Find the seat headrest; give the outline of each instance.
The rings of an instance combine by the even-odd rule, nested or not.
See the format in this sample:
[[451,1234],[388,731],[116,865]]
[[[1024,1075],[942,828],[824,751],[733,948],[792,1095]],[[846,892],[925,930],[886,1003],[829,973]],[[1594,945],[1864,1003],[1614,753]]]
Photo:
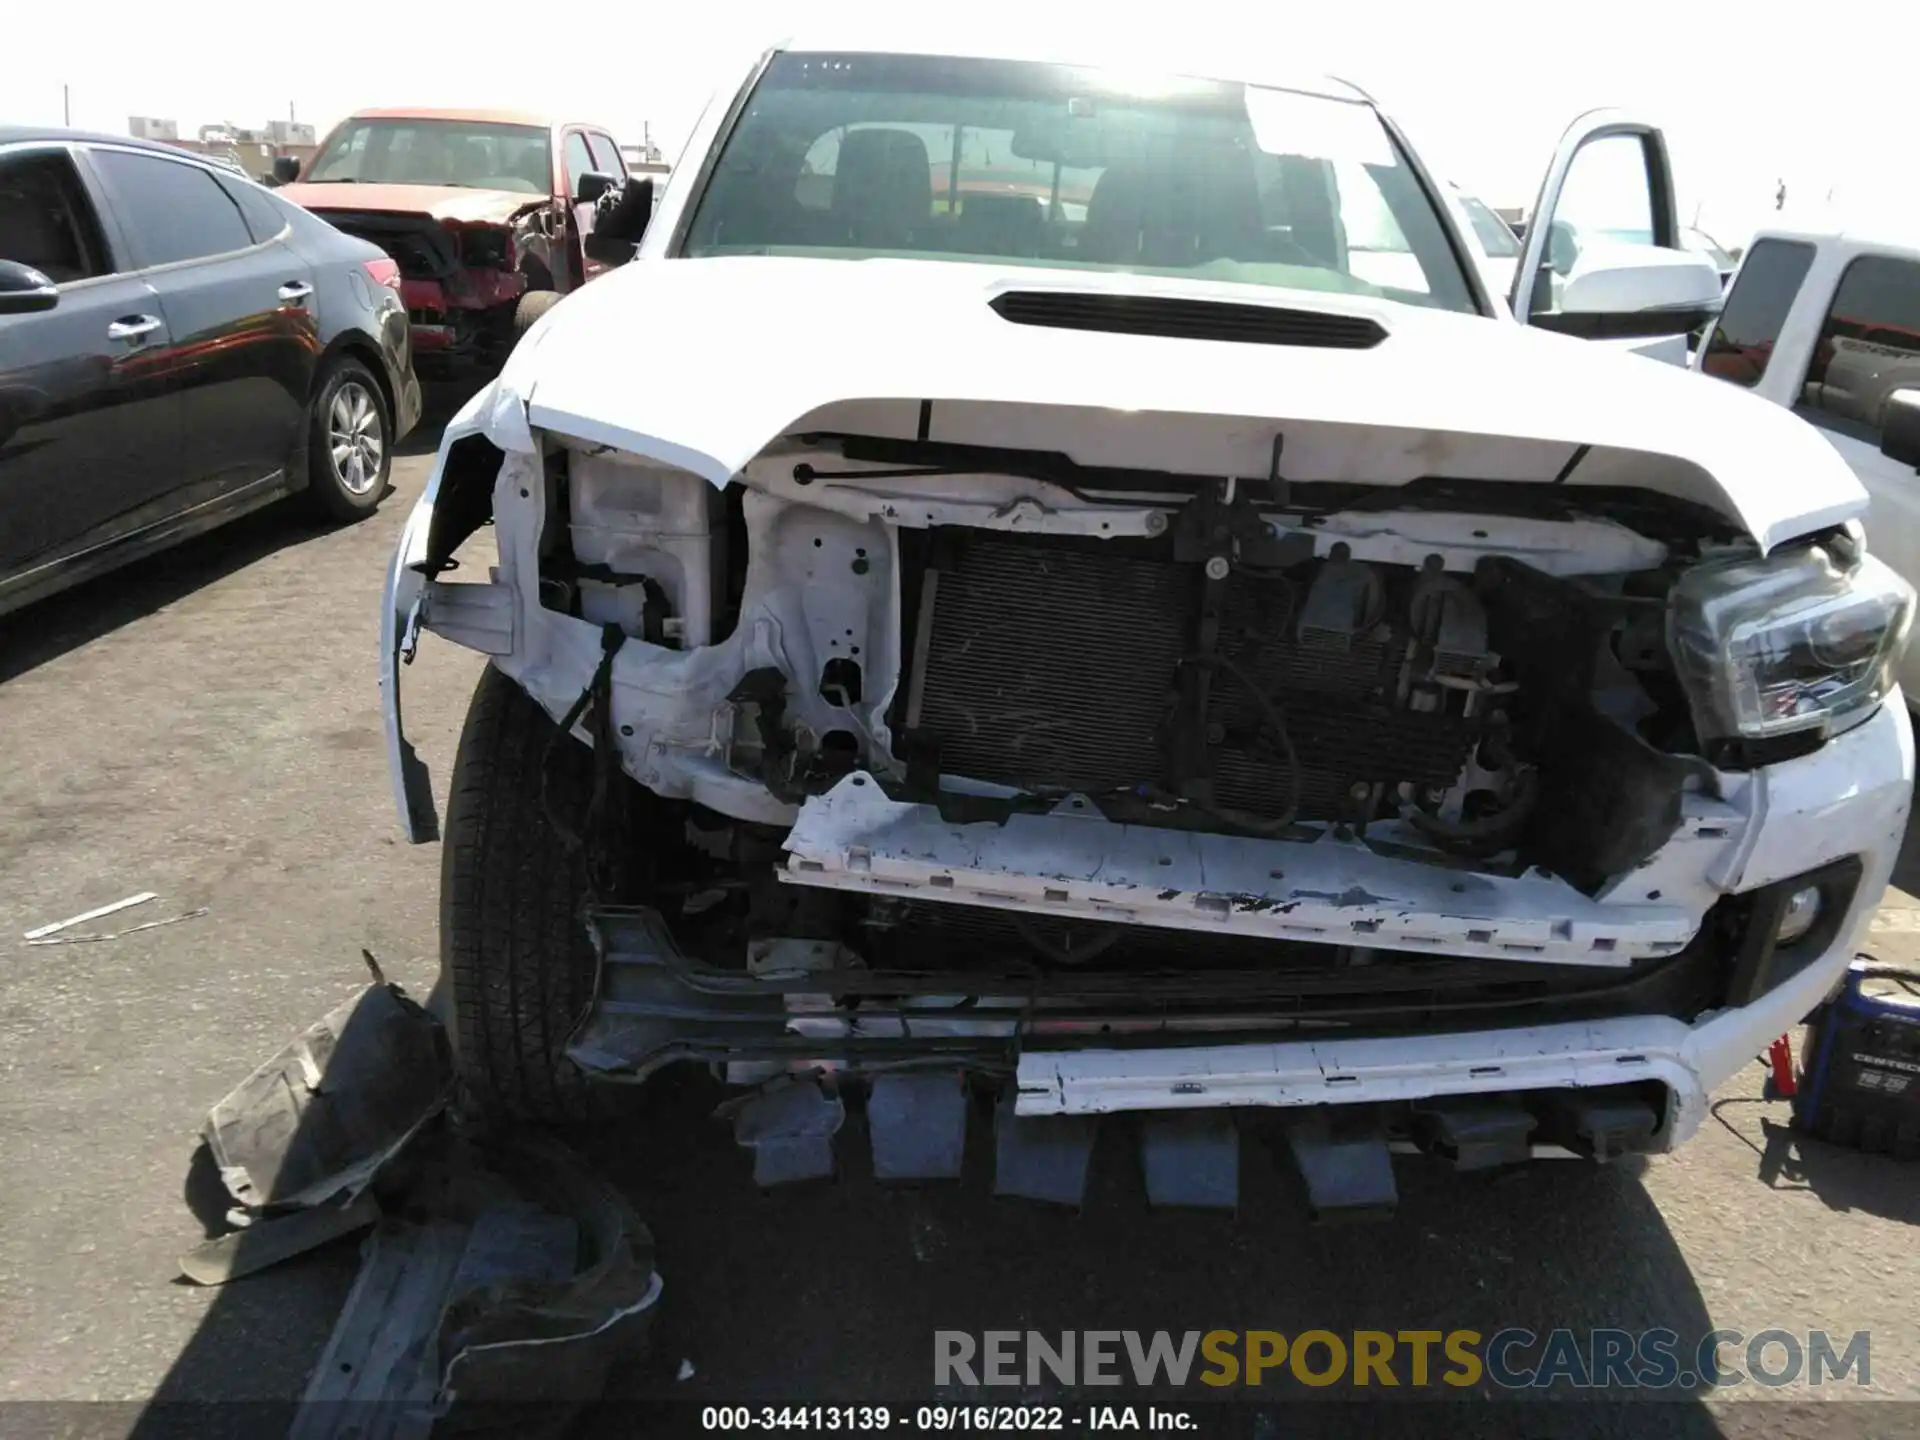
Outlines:
[[915,232],[929,222],[932,209],[931,167],[927,144],[914,132],[900,129],[874,128],[853,130],[842,136],[836,166],[830,211],[845,227],[852,243],[880,248],[903,248],[911,244]]

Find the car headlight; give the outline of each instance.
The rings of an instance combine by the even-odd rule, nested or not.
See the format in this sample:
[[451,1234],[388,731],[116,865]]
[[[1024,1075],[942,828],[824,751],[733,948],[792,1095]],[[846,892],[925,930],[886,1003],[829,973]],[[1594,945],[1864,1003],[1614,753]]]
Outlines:
[[1884,564],[1843,544],[1810,544],[1760,559],[1705,563],[1683,574],[1669,595],[1667,637],[1700,740],[1762,739],[1812,731],[1828,735],[1871,712],[1895,684],[1894,670],[1906,642],[1915,602],[1914,590]]

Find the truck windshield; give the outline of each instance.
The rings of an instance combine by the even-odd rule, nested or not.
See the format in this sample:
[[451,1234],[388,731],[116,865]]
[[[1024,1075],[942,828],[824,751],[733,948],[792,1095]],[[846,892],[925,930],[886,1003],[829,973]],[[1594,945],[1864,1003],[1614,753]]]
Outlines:
[[334,132],[302,178],[313,183],[342,182],[414,184],[497,190],[538,195],[549,194],[551,161],[548,130],[536,126],[415,118],[351,120]]
[[937,259],[1174,275],[1229,282],[1372,295],[1470,313],[1477,307],[1435,203],[1370,105],[1320,95],[1177,77],[1143,77],[1030,62],[858,54],[785,53],[771,62],[741,113],[696,203],[681,251],[684,256],[773,255]]
[[1512,258],[1520,255],[1520,247],[1512,231],[1502,219],[1482,201],[1462,193],[1458,198],[1482,247],[1490,258]]

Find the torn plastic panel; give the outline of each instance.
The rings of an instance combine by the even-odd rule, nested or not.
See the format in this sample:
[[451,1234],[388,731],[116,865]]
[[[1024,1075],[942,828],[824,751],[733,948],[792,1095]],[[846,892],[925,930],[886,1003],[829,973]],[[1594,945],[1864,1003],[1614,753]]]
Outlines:
[[311,1026],[213,1107],[203,1132],[229,1191],[244,1207],[267,1212],[353,1201],[447,1104],[453,1087],[450,1055],[442,1026],[396,986],[376,982]]
[[643,1355],[662,1288],[647,1230],[615,1190],[552,1140],[527,1134],[480,1149],[453,1140],[425,1167],[412,1197],[426,1218],[384,1220],[364,1246],[362,1267],[313,1374],[291,1433],[298,1440],[461,1432],[512,1405],[533,1434],[559,1434],[605,1391],[610,1377]]
[[618,1193],[555,1141],[530,1133],[476,1140],[441,1121],[454,1084],[449,1046],[439,1021],[378,976],[375,982],[296,1038],[213,1108],[204,1132],[225,1184],[247,1211],[247,1224],[190,1252],[181,1267],[198,1284],[223,1284],[370,1225],[362,1268],[310,1383],[291,1432],[295,1437],[373,1437],[457,1430],[483,1403],[491,1415],[505,1402],[538,1404],[544,1421],[562,1420],[601,1395],[609,1374],[643,1347],[661,1289],[650,1233]]

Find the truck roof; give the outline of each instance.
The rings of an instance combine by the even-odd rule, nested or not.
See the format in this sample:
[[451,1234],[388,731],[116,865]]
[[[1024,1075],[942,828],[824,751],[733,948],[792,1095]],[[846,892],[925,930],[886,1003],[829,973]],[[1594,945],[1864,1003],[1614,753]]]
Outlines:
[[1170,38],[1156,34],[1150,47],[1079,22],[1065,36],[1026,26],[1006,35],[983,34],[977,25],[962,29],[939,19],[888,18],[851,24],[824,21],[796,30],[772,47],[782,51],[906,55],[1043,62],[1106,69],[1152,76],[1169,74],[1294,90],[1350,101],[1368,101],[1371,97],[1354,84],[1257,53],[1261,47]]
[[349,119],[421,119],[523,125],[544,128],[566,123],[589,124],[585,121],[560,121],[542,113],[502,108],[466,107],[412,107],[403,106],[362,109],[354,112]]
[[1920,214],[1870,206],[1863,206],[1836,213],[1828,224],[1785,223],[1763,227],[1756,231],[1752,243],[1768,238],[1799,241],[1818,245],[1847,247],[1920,259]]

